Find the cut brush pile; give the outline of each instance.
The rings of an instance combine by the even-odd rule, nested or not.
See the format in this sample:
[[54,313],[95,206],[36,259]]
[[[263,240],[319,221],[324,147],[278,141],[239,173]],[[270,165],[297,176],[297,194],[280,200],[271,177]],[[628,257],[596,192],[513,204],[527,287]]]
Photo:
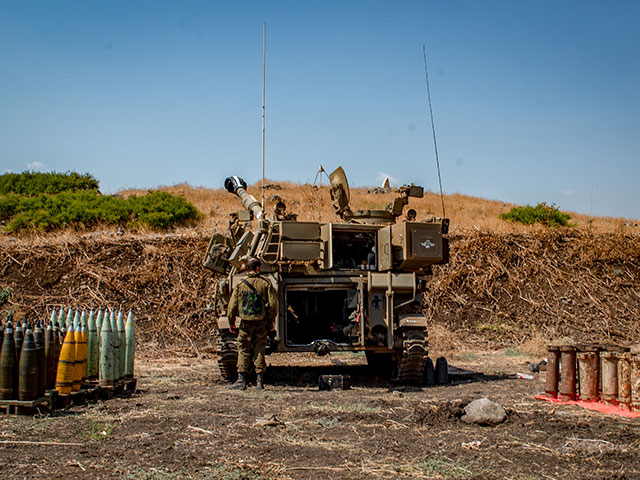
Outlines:
[[[640,341],[640,244],[638,236],[612,233],[589,234],[572,229],[527,233],[471,233],[454,235],[451,241],[451,264],[436,268],[425,297],[425,313],[434,327],[446,327],[463,344],[491,348],[518,345],[536,337],[548,339],[569,335],[575,340],[614,342]],[[216,282],[220,280],[202,267],[201,262],[209,236],[191,233],[116,238],[107,236],[35,243],[15,242],[3,246],[0,256],[0,289],[11,288],[13,293],[6,303],[0,307],[0,320],[12,309],[18,315],[46,317],[51,308],[65,306],[80,308],[91,305],[133,308],[142,340],[155,340],[161,345],[181,345],[196,351],[211,340],[215,323],[211,308]]]

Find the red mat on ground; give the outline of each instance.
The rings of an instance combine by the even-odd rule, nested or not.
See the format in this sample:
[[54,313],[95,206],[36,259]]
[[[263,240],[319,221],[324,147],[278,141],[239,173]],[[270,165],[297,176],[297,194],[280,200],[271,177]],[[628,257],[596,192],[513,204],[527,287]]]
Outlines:
[[540,394],[535,396],[536,399],[566,405],[577,405],[587,409],[603,413],[633,418],[640,417],[640,412],[633,412],[621,409],[616,406],[606,404],[599,402],[590,402],[577,400],[575,401],[563,401],[558,398],[551,398],[545,395]]

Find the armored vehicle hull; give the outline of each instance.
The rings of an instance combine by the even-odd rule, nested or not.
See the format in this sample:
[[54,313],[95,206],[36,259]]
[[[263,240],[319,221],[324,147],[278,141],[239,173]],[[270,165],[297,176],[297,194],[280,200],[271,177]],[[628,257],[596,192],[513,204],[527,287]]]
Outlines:
[[267,352],[315,352],[320,355],[335,351],[365,352],[371,366],[404,383],[422,383],[428,355],[427,320],[422,313],[422,295],[433,265],[448,262],[448,219],[415,220],[415,211],[410,210],[404,219],[398,220],[410,196],[422,197],[422,188],[413,185],[399,188],[400,196],[388,210],[352,212],[349,206],[349,191],[344,172],[340,168],[331,174],[331,193],[340,222],[298,222],[294,215],[285,215],[285,205],[278,204],[273,219],[266,216],[258,201],[246,192],[246,185],[240,177],[231,177],[224,183],[227,189],[241,198],[245,210],[232,215],[230,235],[214,234],[205,255],[204,266],[228,277],[221,282],[214,302],[217,322],[219,367],[224,378],[232,382],[236,377],[237,346],[234,334],[230,331],[226,308],[231,291],[244,277],[242,271],[248,258],[255,257],[261,261],[261,275],[272,283],[278,297],[276,324]]

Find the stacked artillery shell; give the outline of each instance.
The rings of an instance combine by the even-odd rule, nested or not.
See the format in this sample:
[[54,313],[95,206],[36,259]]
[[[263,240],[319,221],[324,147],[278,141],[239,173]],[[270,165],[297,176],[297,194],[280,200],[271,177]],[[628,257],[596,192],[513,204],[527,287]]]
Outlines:
[[102,326],[103,318],[103,313],[101,308],[100,308],[97,315],[96,320],[96,329],[98,337],[97,336],[98,341],[98,345],[100,345],[100,339]]
[[55,308],[52,311],[49,324],[54,324],[57,320],[57,316]]
[[134,374],[135,345],[135,328],[132,311],[130,309],[125,327],[126,345],[126,357],[125,374],[125,378],[132,378]]
[[[86,374],[88,379],[93,379],[97,377],[98,371],[99,351],[98,336],[95,316],[94,315],[93,310],[91,310],[88,321],[87,348],[87,369]],[[101,316],[101,312],[98,312],[99,316]]]
[[19,362],[19,376],[18,399],[22,401],[28,401],[36,399],[38,395],[38,358],[32,330],[28,329],[25,334]]
[[120,310],[118,314],[117,321],[117,326],[119,341],[119,373],[118,378],[121,379],[125,378],[126,362],[126,337],[125,326],[123,318],[122,310]]
[[84,308],[80,317],[80,322],[81,326],[86,327],[87,325],[87,316],[86,311]]
[[114,359],[112,339],[111,323],[108,316],[108,312],[105,311],[100,337],[99,362],[99,382],[100,386],[114,386]]
[[121,379],[120,350],[120,339],[118,329],[117,321],[115,313],[112,310],[110,317],[110,323],[112,334],[111,339],[112,349],[112,353],[114,369],[114,381],[116,382]]
[[20,357],[21,349],[24,337],[23,334],[24,332],[18,320],[15,330],[14,335],[15,348],[16,358],[19,359]]
[[71,393],[73,385],[75,369],[75,334],[71,325],[71,329],[67,330],[61,350],[58,364],[56,382],[56,389],[61,394],[67,395]]
[[17,362],[13,329],[10,321],[8,322],[4,332],[2,347],[0,353],[0,400],[11,400],[16,398],[17,394],[18,381],[17,368]]
[[50,323],[44,333],[45,357],[46,372],[45,377],[45,389],[48,390],[55,388],[56,364],[57,366],[56,349],[55,342],[57,342],[57,338],[54,332],[53,323]]
[[38,322],[35,327],[33,333],[37,356],[38,378],[37,397],[43,397],[45,393],[46,389],[47,369],[45,353],[45,342],[44,333]]
[[84,374],[84,364],[83,353],[85,342],[83,342],[81,327],[78,320],[78,329],[74,331],[75,362],[74,363],[72,386],[72,391],[79,391],[81,387]]

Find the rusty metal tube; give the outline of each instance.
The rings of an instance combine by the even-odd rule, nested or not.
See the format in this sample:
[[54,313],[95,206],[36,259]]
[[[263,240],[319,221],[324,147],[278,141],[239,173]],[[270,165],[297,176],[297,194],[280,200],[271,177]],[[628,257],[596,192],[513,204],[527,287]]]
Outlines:
[[626,410],[631,410],[631,354],[627,352],[621,352],[616,355],[618,359],[618,400],[619,408]]
[[561,366],[560,397],[562,401],[570,401],[575,400],[576,396],[576,352],[575,347],[571,346],[560,346]]
[[548,351],[547,360],[546,381],[545,392],[550,398],[557,398],[558,394],[559,371],[560,359],[560,350],[559,346],[553,345],[549,345],[547,348]]
[[605,351],[600,353],[601,367],[602,402],[611,405],[618,405],[618,359],[614,351]]
[[579,393],[580,399],[584,401],[598,401],[598,381],[599,365],[598,350],[595,348],[590,348],[588,347],[577,353],[577,356],[579,368],[579,384],[580,388]]
[[640,412],[640,353],[632,353],[631,356],[631,410],[635,412]]

